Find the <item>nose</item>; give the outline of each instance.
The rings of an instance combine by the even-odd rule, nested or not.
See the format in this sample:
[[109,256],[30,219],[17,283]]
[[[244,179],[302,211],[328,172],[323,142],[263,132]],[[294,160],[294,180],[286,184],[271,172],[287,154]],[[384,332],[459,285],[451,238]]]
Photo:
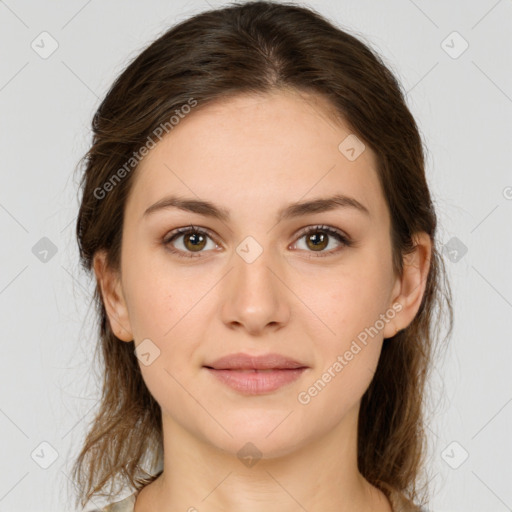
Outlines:
[[236,253],[232,260],[234,267],[227,275],[224,283],[225,289],[223,294],[224,298],[221,309],[222,321],[231,329],[243,330],[254,336],[262,335],[271,330],[279,330],[289,322],[290,314],[290,306],[288,302],[290,291],[286,285],[285,266],[278,264],[268,251],[264,250],[254,261],[245,258]]

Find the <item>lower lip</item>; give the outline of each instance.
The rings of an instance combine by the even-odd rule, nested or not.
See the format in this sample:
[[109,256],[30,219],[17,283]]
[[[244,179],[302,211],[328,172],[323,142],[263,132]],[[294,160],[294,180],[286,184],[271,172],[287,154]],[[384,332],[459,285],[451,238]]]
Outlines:
[[226,385],[239,392],[250,395],[257,395],[272,392],[298,379],[306,368],[292,369],[280,369],[262,372],[234,370],[218,370],[207,368],[209,372]]

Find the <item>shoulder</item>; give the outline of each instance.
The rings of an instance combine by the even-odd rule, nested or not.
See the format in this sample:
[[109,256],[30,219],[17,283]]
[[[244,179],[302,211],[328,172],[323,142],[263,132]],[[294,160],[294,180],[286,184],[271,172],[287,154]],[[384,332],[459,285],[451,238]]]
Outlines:
[[389,497],[389,500],[392,507],[393,512],[433,512],[428,509],[424,507],[421,507],[415,504],[408,498],[402,493],[394,491]]
[[136,498],[136,492],[120,501],[115,502],[108,505],[103,508],[98,512],[133,512],[135,504]]

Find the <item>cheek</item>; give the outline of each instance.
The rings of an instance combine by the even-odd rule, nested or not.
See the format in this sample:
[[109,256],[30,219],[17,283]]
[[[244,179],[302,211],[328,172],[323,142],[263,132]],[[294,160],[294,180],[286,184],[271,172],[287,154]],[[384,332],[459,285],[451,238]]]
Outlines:
[[133,275],[127,288],[128,305],[130,321],[135,340],[138,341],[144,338],[160,339],[171,327],[175,316],[173,311],[176,301],[174,296],[176,292],[162,276],[157,277],[155,268],[141,270]]
[[[202,314],[200,300],[207,290],[206,285],[198,285],[196,280],[189,279],[186,273],[171,268],[165,261],[161,262],[155,257],[150,264],[143,264],[141,257],[134,257],[130,265],[126,266],[125,283],[129,318],[136,346],[149,339],[154,345],[149,345],[151,353],[158,354],[150,365],[139,364],[145,380],[152,392],[161,389],[174,388],[170,372],[178,379],[186,372],[187,366],[193,363],[194,352],[202,338],[200,330],[204,323],[199,321]],[[150,388],[153,382],[154,390]]]
[[[316,348],[322,353],[322,365],[315,377],[334,383],[330,387],[334,397],[339,393],[355,397],[362,395],[371,381],[379,360],[383,338],[383,329],[390,318],[386,318],[391,282],[389,276],[391,265],[375,247],[358,253],[358,258],[340,272],[328,285],[329,292],[319,299],[322,303],[317,306],[322,313],[321,317],[329,327],[332,335],[322,335],[324,342]],[[325,376],[325,371],[331,372]]]
[[193,293],[182,274],[169,266],[168,262],[162,255],[163,249],[153,247],[141,248],[139,244],[126,240],[126,244],[123,248],[123,287],[126,291],[127,306],[131,325],[135,340],[140,341],[146,338],[154,339],[159,346],[163,339],[171,336],[174,330],[173,326],[187,313],[187,305],[193,299],[189,297]]
[[338,340],[346,340],[355,336],[364,329],[373,325],[386,310],[389,306],[388,301],[390,290],[390,282],[386,266],[379,262],[373,262],[373,264],[365,264],[362,257],[361,262],[345,269],[338,276],[334,276],[326,285],[329,292],[318,296],[318,310],[323,312],[321,317],[326,319],[325,323],[330,326]]

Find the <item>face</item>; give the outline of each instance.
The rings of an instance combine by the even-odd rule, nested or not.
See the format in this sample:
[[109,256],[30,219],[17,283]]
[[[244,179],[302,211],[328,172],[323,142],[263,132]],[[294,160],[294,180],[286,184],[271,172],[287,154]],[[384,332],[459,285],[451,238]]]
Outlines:
[[[298,449],[343,426],[347,418],[354,415],[376,369],[384,337],[394,336],[396,327],[405,328],[400,302],[401,280],[393,274],[389,213],[378,181],[375,156],[367,146],[356,159],[346,146],[338,147],[352,131],[329,115],[330,106],[322,98],[284,91],[260,96],[240,96],[190,112],[140,163],[126,205],[122,238],[121,269],[114,299],[109,302],[108,312],[114,332],[123,340],[132,340],[145,355],[139,362],[145,382],[162,409],[164,423],[221,449],[235,454],[249,440],[269,458]],[[299,363],[302,369],[274,370],[266,374],[207,368],[219,358],[240,352],[253,357],[274,353]],[[149,208],[169,197],[197,201],[192,211],[184,205]],[[337,202],[313,203],[303,208],[294,205],[340,196]]]

